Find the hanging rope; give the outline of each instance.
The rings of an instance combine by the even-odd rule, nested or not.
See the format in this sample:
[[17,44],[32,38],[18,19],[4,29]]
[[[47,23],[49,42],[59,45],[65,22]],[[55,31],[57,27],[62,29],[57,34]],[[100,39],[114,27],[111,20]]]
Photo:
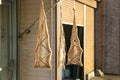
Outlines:
[[[37,18],[28,28],[21,33],[19,34],[19,38],[22,38],[25,33],[30,33],[31,31],[30,30],[39,20],[39,18]],[[46,12],[46,15],[48,15],[51,10],[61,1],[59,0]]]
[[74,0],[74,4],[73,9],[77,8],[75,6],[75,0]]

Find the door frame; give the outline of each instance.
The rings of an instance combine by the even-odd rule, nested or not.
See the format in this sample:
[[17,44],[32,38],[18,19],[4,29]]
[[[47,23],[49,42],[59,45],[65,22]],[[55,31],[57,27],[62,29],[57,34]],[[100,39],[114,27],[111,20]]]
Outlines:
[[[13,80],[17,80],[17,11],[16,13],[17,9],[16,4],[17,0],[7,0],[3,2],[0,6],[2,6],[1,8],[1,10],[3,6],[9,6],[8,7],[9,11],[8,9],[9,13],[8,12],[9,16],[9,27],[8,31],[9,35],[8,33],[8,40],[9,38],[8,42],[9,52],[8,54],[10,54],[10,58],[9,56],[10,60],[8,63],[9,63],[8,67],[10,71],[9,75],[12,71],[12,75],[10,76],[12,79]],[[2,17],[2,16],[1,14],[0,17],[0,21]],[[1,23],[0,25],[1,27]],[[1,12],[2,14],[2,11]]]

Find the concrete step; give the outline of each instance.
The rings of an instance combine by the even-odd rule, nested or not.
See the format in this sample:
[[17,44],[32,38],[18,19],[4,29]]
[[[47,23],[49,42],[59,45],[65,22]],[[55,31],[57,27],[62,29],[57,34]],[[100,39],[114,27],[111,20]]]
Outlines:
[[79,79],[63,79],[66,80],[81,80]]

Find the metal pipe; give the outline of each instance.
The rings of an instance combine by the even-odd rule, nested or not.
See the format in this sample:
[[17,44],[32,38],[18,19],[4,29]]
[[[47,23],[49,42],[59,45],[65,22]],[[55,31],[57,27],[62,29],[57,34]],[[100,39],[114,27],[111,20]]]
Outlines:
[[105,1],[103,0],[101,0],[101,4],[102,8],[101,13],[101,70],[104,71],[104,32],[105,24],[104,26],[105,22],[105,10],[104,12],[105,8],[104,10],[105,6]]
[[[58,75],[57,74],[57,54],[55,54],[55,80],[57,80]],[[55,39],[57,40],[57,27],[55,27]],[[57,42],[56,40],[55,43],[55,53],[57,53]],[[57,16],[55,19],[55,26],[57,26]],[[55,12],[55,17],[57,14],[57,12]],[[55,8],[55,11],[57,11],[57,8]]]

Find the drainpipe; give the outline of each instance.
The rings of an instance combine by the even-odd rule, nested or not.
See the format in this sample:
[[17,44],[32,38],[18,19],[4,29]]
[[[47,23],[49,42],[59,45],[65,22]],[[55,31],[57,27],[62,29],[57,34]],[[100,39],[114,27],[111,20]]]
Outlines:
[[102,5],[101,16],[101,70],[104,71],[104,32],[105,24],[104,26],[105,22],[105,10],[104,12],[105,8],[105,1],[103,0],[101,0],[101,5],[102,3],[101,7]]

